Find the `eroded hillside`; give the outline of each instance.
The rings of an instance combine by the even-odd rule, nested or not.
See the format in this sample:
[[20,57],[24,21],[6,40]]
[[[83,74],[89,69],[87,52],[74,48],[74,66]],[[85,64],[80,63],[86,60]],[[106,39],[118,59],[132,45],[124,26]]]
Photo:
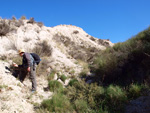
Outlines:
[[96,38],[93,37],[88,34],[82,29],[78,27],[71,25],[60,25],[53,27],[47,27],[43,25],[43,24],[39,22],[35,22],[33,18],[29,19],[31,20],[22,19],[18,20],[14,19],[11,20],[3,19],[0,20],[0,24],[3,29],[1,29],[0,38],[0,58],[3,59],[13,59],[14,57],[18,57],[17,52],[18,49],[23,48],[28,52],[34,52],[39,54],[45,60],[45,58],[47,63],[45,69],[49,72],[52,70],[62,71],[63,73],[68,74],[68,72],[74,71],[76,75],[77,74],[80,73],[83,68],[82,67],[81,63],[78,61],[81,60],[86,62],[90,62],[93,58],[93,56],[97,54],[97,52],[105,49],[106,47],[113,46],[113,44],[108,40],[104,40]]

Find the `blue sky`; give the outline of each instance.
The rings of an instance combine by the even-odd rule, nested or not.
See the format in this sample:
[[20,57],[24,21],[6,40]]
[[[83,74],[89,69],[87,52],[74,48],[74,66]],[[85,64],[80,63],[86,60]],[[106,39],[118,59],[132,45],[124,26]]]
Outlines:
[[140,32],[144,30],[150,26],[150,0],[1,0],[0,15],[0,17],[9,19],[13,16],[14,16],[18,19],[22,16],[26,16],[27,19],[31,18],[29,17],[34,17],[35,21],[39,22],[43,22],[45,26],[50,27],[51,27],[62,24],[71,24],[80,27],[90,35],[102,39],[110,39],[113,43],[122,42],[123,42]]

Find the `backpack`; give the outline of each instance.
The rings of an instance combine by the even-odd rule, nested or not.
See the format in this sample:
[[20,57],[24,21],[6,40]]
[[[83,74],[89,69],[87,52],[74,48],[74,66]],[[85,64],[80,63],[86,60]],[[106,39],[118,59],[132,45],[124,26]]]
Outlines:
[[36,63],[38,65],[39,64],[41,60],[39,56],[35,53],[30,53],[34,59],[33,63]]

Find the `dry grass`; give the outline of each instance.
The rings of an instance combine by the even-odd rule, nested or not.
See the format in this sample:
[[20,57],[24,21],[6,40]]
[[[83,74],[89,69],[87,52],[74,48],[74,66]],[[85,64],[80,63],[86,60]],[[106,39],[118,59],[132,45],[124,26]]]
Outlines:
[[7,24],[5,20],[1,20],[0,23],[0,36],[4,36],[8,33],[9,33],[11,29],[9,25]]
[[36,45],[34,49],[33,47],[33,52],[36,53],[41,57],[47,56],[51,56],[52,54],[52,49],[51,44],[50,46],[46,40],[42,41],[44,42],[38,43],[37,42],[37,47]]

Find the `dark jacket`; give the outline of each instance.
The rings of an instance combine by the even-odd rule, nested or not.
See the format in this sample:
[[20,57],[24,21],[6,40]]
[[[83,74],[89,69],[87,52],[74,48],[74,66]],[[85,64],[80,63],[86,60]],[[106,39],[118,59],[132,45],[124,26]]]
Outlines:
[[26,67],[31,67],[33,64],[30,53],[26,53],[26,51],[23,55],[22,61],[22,65],[19,65],[19,67],[28,68]]

